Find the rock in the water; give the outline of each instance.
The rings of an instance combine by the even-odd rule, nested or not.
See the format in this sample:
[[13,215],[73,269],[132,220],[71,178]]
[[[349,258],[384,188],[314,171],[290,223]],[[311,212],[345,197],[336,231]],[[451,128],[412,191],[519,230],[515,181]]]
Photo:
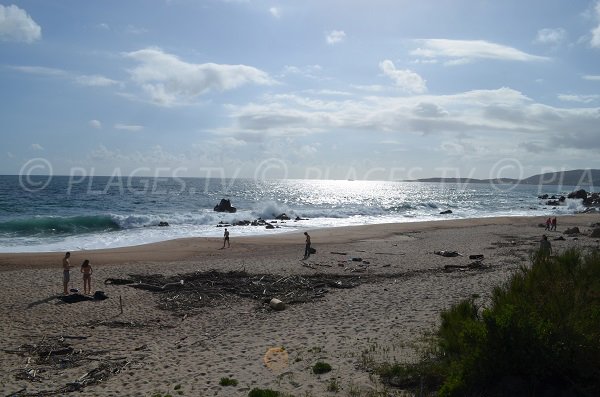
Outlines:
[[574,192],[568,194],[567,198],[572,199],[585,199],[587,198],[587,194],[586,190],[582,189],[581,189]]
[[284,213],[281,214],[276,216],[275,218],[279,220],[290,220],[289,216],[288,216]]
[[238,210],[235,207],[231,206],[231,204],[230,200],[226,199],[221,199],[220,203],[214,207],[214,211],[219,212],[225,212],[234,213]]
[[160,221],[158,224],[159,227],[164,227],[169,226],[169,223],[165,221]]
[[450,214],[453,212],[450,210],[447,210],[440,212],[440,214]]

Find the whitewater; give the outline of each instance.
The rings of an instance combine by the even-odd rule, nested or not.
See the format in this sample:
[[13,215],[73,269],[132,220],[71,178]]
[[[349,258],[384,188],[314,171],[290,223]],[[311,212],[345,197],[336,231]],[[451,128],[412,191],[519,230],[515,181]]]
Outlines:
[[[0,176],[0,252],[52,252],[123,247],[187,237],[219,237],[223,235],[222,225],[232,225],[240,221],[262,219],[274,225],[273,230],[260,226],[228,226],[232,237],[279,233],[328,227],[500,216],[553,216],[576,213],[583,209],[580,200],[566,200],[558,206],[546,205],[546,201],[538,198],[542,194],[559,197],[573,191],[574,187],[563,186],[433,183],[382,181],[298,180],[220,179],[194,178],[94,177],[75,179],[65,176]],[[213,210],[222,198],[229,199],[237,211],[233,213],[220,213]],[[290,221],[274,219],[285,212]],[[165,221],[169,226],[158,226]]]

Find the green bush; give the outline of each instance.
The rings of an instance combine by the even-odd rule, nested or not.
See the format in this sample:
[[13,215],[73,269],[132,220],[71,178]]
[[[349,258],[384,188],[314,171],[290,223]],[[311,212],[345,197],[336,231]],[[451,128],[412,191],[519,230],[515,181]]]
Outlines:
[[389,366],[378,371],[384,381],[401,378],[432,382],[442,380],[439,396],[557,395],[590,396],[600,394],[600,255],[596,252],[585,255],[576,250],[569,250],[554,258],[534,257],[531,268],[522,267],[505,285],[494,290],[491,307],[478,315],[478,308],[471,300],[464,301],[443,312],[441,324],[437,332],[433,357],[413,366],[403,365]]
[[320,362],[315,363],[313,367],[312,366],[312,370],[314,374],[323,374],[331,371],[332,369],[331,365],[327,363],[318,361]]
[[281,393],[277,391],[275,391],[268,389],[264,389],[254,388],[249,392],[248,397],[281,397]]
[[224,378],[221,378],[219,384],[222,386],[236,386],[238,385],[238,381],[235,379],[226,377],[222,377]]

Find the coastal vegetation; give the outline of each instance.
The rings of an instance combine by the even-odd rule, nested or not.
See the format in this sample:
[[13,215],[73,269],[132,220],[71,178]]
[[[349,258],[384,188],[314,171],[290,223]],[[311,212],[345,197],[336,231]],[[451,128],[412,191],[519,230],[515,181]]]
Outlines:
[[486,308],[478,307],[472,299],[462,301],[441,313],[441,324],[419,362],[411,364],[382,364],[376,370],[383,382],[389,385],[413,390],[418,395],[436,394],[442,396],[500,396],[561,395],[584,396],[600,395],[600,254],[597,250],[586,252],[570,248],[559,255],[549,258],[533,254],[530,266],[522,266],[506,284],[494,289],[491,304]]

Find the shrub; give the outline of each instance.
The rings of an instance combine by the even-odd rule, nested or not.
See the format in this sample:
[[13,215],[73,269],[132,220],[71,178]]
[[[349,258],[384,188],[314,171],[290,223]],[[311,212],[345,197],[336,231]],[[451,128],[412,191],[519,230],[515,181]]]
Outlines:
[[313,367],[312,366],[312,370],[314,374],[323,374],[331,371],[332,369],[331,365],[327,363],[318,361],[320,362],[315,363]]
[[222,377],[224,378],[221,378],[219,384],[222,386],[236,386],[238,385],[238,381],[235,379],[230,378],[226,377]]
[[437,332],[432,356],[416,365],[394,365],[380,368],[378,372],[384,381],[391,384],[393,379],[415,379],[435,383],[436,379],[443,381],[438,393],[442,396],[495,395],[600,395],[600,266],[600,255],[596,252],[585,255],[576,250],[569,250],[554,258],[534,257],[531,268],[523,267],[504,285],[493,290],[491,307],[478,316],[478,309],[472,301],[466,300],[443,312],[441,324]]
[[281,393],[277,391],[275,391],[268,389],[264,389],[254,388],[249,392],[248,397],[281,397]]

